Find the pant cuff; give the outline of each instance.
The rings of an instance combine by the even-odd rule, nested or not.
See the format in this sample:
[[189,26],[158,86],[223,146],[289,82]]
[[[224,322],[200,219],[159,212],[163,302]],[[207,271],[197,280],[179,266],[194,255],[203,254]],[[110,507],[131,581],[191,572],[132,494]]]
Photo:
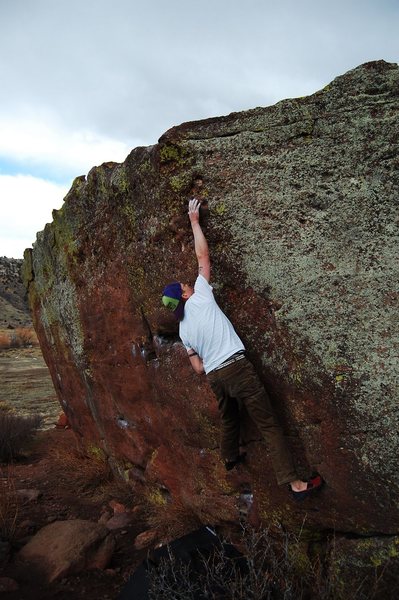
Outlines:
[[297,474],[296,473],[292,473],[292,474],[283,478],[278,478],[277,481],[278,485],[280,486],[288,484],[295,480],[299,479]]

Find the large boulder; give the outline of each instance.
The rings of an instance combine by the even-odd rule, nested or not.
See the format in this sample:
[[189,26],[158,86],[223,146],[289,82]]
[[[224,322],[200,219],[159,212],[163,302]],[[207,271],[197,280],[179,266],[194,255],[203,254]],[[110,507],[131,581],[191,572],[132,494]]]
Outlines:
[[328,483],[318,500],[308,503],[306,527],[363,534],[399,532],[398,412],[397,403],[399,272],[397,262],[398,247],[399,66],[380,61],[359,66],[310,97],[282,101],[273,106],[181,125],[163,135],[156,146],[134,149],[123,164],[106,163],[74,181],[63,206],[25,254],[24,275],[37,333],[62,406],[82,445],[104,450],[114,468],[127,478],[154,508],[159,519],[180,522],[190,514],[194,521],[215,523],[237,518],[237,491],[241,483],[252,488],[257,516],[265,522],[274,519],[293,524],[302,524],[305,511],[292,503],[286,489],[277,488],[266,450],[255,429],[248,426],[243,433],[249,460],[240,479],[227,479],[219,458],[217,409],[206,379],[193,374],[177,334],[176,324],[160,303],[161,288],[170,280],[193,281],[197,273],[187,213],[187,198],[195,194],[203,201],[202,220],[211,251],[215,295],[245,343],[286,430],[301,474],[317,468]]
[[106,527],[89,521],[78,519],[79,520],[58,521],[44,527],[23,547],[19,554],[19,558],[30,565],[49,582],[90,569],[105,569],[111,560],[115,547],[115,539]]

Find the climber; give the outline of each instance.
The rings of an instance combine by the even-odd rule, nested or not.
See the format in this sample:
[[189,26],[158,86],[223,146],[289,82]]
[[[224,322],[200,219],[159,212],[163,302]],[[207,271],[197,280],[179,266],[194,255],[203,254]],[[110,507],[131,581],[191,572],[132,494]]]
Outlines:
[[270,400],[251,363],[245,355],[245,347],[228,319],[216,303],[213,294],[213,288],[209,285],[210,275],[210,259],[208,245],[199,221],[200,201],[193,199],[189,201],[188,214],[194,238],[195,251],[198,262],[199,273],[193,288],[187,283],[173,282],[163,289],[162,303],[172,310],[179,323],[179,335],[186,349],[192,366],[197,374],[206,373],[209,383],[217,398],[222,421],[221,442],[221,453],[228,471],[245,460],[246,453],[239,454],[240,417],[238,401],[242,402],[262,434],[268,446],[277,480],[279,485],[288,484],[295,500],[302,500],[322,487],[323,481],[319,474],[315,474],[307,481],[300,480],[296,474],[292,459],[284,435],[271,406]]

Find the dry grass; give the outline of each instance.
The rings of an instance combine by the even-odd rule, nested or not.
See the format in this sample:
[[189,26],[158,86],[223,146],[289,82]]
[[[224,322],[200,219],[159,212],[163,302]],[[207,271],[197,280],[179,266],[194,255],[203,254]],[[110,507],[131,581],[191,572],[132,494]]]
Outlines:
[[115,499],[128,506],[133,504],[133,494],[131,486],[126,482],[115,478],[105,454],[98,448],[92,448],[85,454],[81,453],[76,449],[58,447],[52,453],[49,468],[60,488],[71,491],[80,497],[85,497],[98,502],[105,502],[111,499]]
[[226,498],[215,495],[199,495],[195,496],[188,494],[186,498],[183,490],[180,498],[172,498],[168,493],[164,494],[160,488],[147,488],[143,496],[143,503],[147,508],[147,519],[150,525],[156,529],[164,539],[173,539],[181,536],[199,527],[204,523],[211,523],[230,522],[234,510],[235,498],[231,498],[232,507]]
[[61,447],[54,449],[49,466],[52,472],[56,477],[60,487],[75,491],[78,496],[87,496],[100,491],[112,479],[112,473],[107,461],[103,454],[85,456],[75,449]]
[[4,330],[0,331],[0,349],[6,349],[27,347],[38,346],[39,344],[35,329],[26,327],[24,328],[18,328],[14,330]]
[[128,482],[121,479],[117,479],[112,476],[110,480],[106,485],[102,487],[102,498],[104,502],[109,500],[114,499],[121,503],[127,507],[131,507],[137,504],[137,496],[134,491],[132,487]]
[[179,502],[169,502],[157,506],[155,502],[152,504],[148,505],[148,497],[145,506],[147,507],[146,514],[147,520],[150,526],[157,530],[162,539],[174,539],[185,535],[187,532],[192,531],[202,526],[202,523],[200,519],[191,508],[188,508]]
[[11,541],[15,534],[17,527],[17,521],[19,510],[19,504],[15,489],[14,477],[10,467],[0,469],[0,539]]

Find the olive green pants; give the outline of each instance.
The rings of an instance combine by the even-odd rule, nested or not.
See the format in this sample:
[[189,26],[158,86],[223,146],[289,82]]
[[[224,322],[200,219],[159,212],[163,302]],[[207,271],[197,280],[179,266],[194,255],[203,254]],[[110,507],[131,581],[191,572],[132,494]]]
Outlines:
[[245,406],[249,415],[260,431],[268,447],[278,484],[282,485],[298,479],[282,428],[279,424],[271,406],[270,400],[250,361],[245,358],[218,370],[211,372],[206,376],[217,398],[222,423],[221,438],[221,450],[222,458],[227,461],[235,460],[239,453],[240,429],[240,401]]

